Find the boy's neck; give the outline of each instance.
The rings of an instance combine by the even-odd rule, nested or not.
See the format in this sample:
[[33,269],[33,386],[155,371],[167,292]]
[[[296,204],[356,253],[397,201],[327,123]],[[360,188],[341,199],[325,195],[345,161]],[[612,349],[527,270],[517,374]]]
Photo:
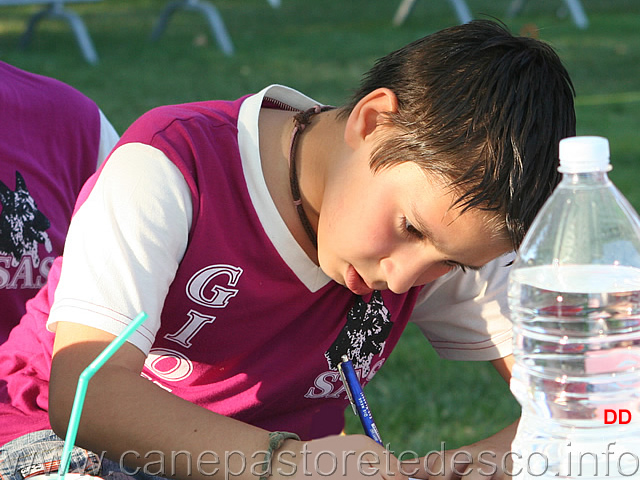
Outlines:
[[[305,231],[293,201],[290,178],[289,159],[294,112],[270,109],[262,109],[260,113],[259,126],[260,152],[264,177],[271,196],[282,218],[294,237],[313,262],[317,263],[317,251]],[[299,134],[295,157],[298,181],[304,211],[313,228],[317,231],[318,218],[321,207],[327,168],[334,157],[334,153],[339,151],[343,139],[334,119],[335,112],[326,112],[312,118],[311,123]]]

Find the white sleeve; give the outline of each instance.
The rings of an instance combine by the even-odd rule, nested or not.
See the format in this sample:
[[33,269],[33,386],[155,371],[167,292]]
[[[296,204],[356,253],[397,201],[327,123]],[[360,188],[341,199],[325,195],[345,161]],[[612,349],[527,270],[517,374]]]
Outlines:
[[416,323],[441,357],[454,360],[491,360],[509,355],[512,349],[511,332],[512,325],[508,314],[507,293],[508,265],[514,258],[514,252],[494,260],[478,271],[463,272],[458,270],[442,277],[431,284],[424,287],[412,316],[412,321]]
[[118,141],[119,137],[118,133],[101,110],[99,108],[100,122],[100,139],[97,162],[96,169],[100,167]]
[[61,274],[47,326],[53,332],[58,321],[76,322],[118,335],[139,312],[143,311],[149,316],[140,329],[131,336],[129,341],[148,354],[160,324],[160,316],[167,292],[185,251],[192,218],[192,206],[190,192],[185,180],[176,166],[160,151],[147,145],[133,143],[119,146],[106,164],[89,196],[73,217],[65,245]]

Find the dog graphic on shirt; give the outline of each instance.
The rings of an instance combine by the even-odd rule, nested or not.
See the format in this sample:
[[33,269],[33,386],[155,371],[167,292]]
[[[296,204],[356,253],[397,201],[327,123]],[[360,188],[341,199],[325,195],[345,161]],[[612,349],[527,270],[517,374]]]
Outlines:
[[390,314],[383,301],[380,291],[374,291],[371,296],[371,300],[367,303],[358,295],[354,305],[347,314],[347,321],[337,338],[325,354],[330,368],[336,370],[342,356],[346,354],[353,363],[354,368],[360,368],[362,378],[367,377],[370,371],[373,357],[382,352],[385,342],[391,331],[393,324],[390,320]]
[[50,226],[50,221],[38,208],[34,199],[28,191],[25,180],[21,174],[16,171],[16,186],[14,192],[0,180],[0,201],[2,208],[0,215],[0,255],[10,255],[12,259],[11,267],[17,267],[23,256],[27,255],[31,256],[33,265],[37,267],[40,262],[38,251],[38,245],[43,243],[47,252],[52,252],[52,244],[46,231]]

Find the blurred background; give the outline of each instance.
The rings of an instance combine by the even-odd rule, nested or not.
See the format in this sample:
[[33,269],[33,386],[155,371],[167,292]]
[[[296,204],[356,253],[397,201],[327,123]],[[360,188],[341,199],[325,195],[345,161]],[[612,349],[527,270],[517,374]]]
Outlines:
[[[178,9],[157,41],[150,40],[155,26],[168,2],[161,0],[105,0],[86,3],[70,3],[66,8],[80,16],[98,56],[97,64],[87,63],[67,22],[47,18],[38,24],[29,44],[23,48],[20,41],[28,21],[43,5],[5,6],[0,0],[0,59],[23,69],[63,80],[95,100],[121,134],[142,112],[159,105],[211,99],[234,99],[275,82],[291,86],[326,104],[338,105],[347,99],[375,59],[415,39],[465,20],[449,0],[417,0],[400,26],[393,24],[402,0],[211,0],[226,28],[234,53],[225,53],[216,40],[204,14]],[[610,176],[637,209],[640,205],[640,0],[581,0],[589,25],[578,25],[563,0],[529,0],[515,16],[510,11],[513,0],[465,0],[471,17],[501,19],[514,33],[540,38],[554,47],[566,65],[575,84],[578,133],[607,136],[611,144],[613,170]],[[441,361],[415,328],[409,327],[390,359],[366,390],[382,436],[397,453],[410,450],[421,453],[464,445],[487,436],[516,420],[520,411],[507,386],[489,364]],[[349,409],[347,431],[361,433],[361,427]]]

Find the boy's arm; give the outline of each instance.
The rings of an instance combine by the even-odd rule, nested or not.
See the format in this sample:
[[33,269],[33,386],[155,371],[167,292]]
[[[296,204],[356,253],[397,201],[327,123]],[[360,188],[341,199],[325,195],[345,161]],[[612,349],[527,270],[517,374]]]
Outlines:
[[115,146],[119,139],[119,135],[111,123],[107,118],[103,112],[99,108],[100,122],[100,137],[96,169],[99,168],[106,159],[111,151]]
[[[164,452],[169,469],[173,451],[179,476],[185,478],[189,467],[193,467],[191,479],[202,478],[196,464],[199,457],[208,470],[222,465],[225,450],[248,453],[264,450],[268,444],[266,431],[222,417],[181,399],[157,386],[140,375],[145,358],[144,354],[130,343],[125,343],[93,377],[89,383],[76,443],[100,454],[105,450],[107,457],[116,461],[123,459],[130,468],[148,466],[152,461],[157,468],[161,455],[149,452]],[[50,422],[58,435],[65,436],[78,377],[82,371],[113,339],[112,335],[90,327],[60,321],[57,328],[50,384]],[[214,459],[213,455],[202,454],[209,449],[222,457],[220,465],[206,464]],[[190,452],[192,465],[186,465],[185,456],[175,456],[178,451]],[[233,458],[231,468],[237,467],[236,471],[240,471],[240,465],[233,465]]]
[[519,420],[489,437],[473,444],[456,449],[444,451],[445,459],[440,455],[432,455],[427,459],[425,469],[425,459],[420,459],[420,470],[416,472],[410,469],[415,467],[415,463],[403,469],[403,473],[412,475],[412,477],[431,480],[458,480],[462,478],[466,480],[503,480],[512,479],[514,473],[511,450],[511,444],[516,432]]
[[[145,359],[144,353],[130,343],[125,343],[93,377],[89,383],[82,413],[76,444],[124,464],[129,471],[149,469],[149,473],[182,479],[199,480],[235,477],[240,480],[257,480],[264,464],[264,454],[269,443],[267,431],[212,412],[182,399],[162,389],[140,375]],[[360,480],[382,478],[405,480],[404,476],[398,474],[397,464],[390,473],[383,467],[376,476],[361,463],[370,451],[373,455],[373,465],[384,466],[387,458],[383,448],[366,437],[359,435],[328,438],[310,442],[286,441],[272,463],[274,477],[285,476],[289,479],[326,477],[333,466],[321,463],[335,458],[339,462],[334,474],[339,475],[346,469],[346,477]],[[78,378],[81,372],[114,339],[112,335],[91,327],[60,321],[57,327],[51,371],[49,405],[51,425],[58,435],[65,436]]]
[[512,370],[514,363],[514,359],[513,355],[508,355],[508,356],[501,358],[496,359],[491,361],[492,364],[505,381],[509,384],[510,382]]
[[[426,459],[421,459],[418,472],[411,470],[416,468],[415,463],[405,467],[402,473],[408,473],[413,477],[432,480],[452,480],[462,478],[466,480],[505,480],[512,477],[513,470],[512,459],[509,454],[512,442],[516,432],[519,419],[502,430],[487,438],[470,445],[455,449],[446,451],[444,460],[440,455],[433,455]],[[513,355],[508,356],[490,361],[507,383],[509,383],[514,362]]]

